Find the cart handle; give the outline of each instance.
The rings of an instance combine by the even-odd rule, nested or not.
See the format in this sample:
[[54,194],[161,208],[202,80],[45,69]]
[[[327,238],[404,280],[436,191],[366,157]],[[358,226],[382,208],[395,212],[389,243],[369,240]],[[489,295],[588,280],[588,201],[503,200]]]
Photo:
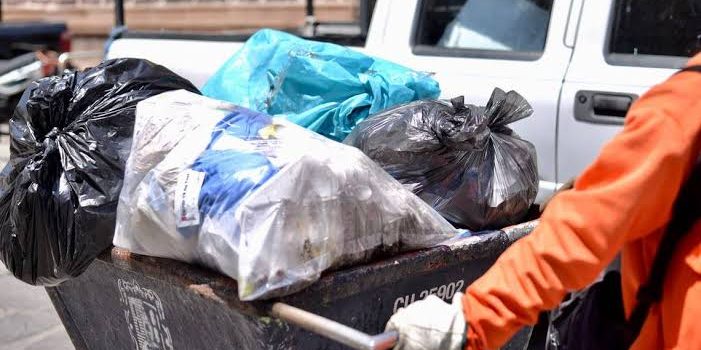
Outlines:
[[385,350],[393,348],[398,340],[399,336],[396,331],[390,331],[376,335],[370,335],[326,318],[280,302],[278,302],[272,305],[271,315],[295,325],[306,330],[333,340],[357,350]]

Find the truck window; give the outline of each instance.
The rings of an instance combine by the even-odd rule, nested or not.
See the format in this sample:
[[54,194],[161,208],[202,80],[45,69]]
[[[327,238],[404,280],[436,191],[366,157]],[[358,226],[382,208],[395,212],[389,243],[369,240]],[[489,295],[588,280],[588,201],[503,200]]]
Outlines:
[[472,57],[505,58],[530,60],[540,58],[544,49],[553,0],[424,0],[419,7],[418,21],[415,27],[414,44],[414,53],[421,54]]
[[664,1],[644,0],[616,0],[613,7],[611,26],[609,32],[609,43],[607,60],[610,64],[654,67],[665,68],[676,68],[683,65],[688,58],[701,51],[701,0],[668,0]]

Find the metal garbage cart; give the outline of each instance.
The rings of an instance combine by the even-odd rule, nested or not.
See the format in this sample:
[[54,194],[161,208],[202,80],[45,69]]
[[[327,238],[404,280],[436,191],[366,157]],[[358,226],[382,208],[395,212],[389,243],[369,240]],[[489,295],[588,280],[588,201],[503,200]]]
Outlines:
[[[167,259],[139,256],[116,248],[103,254],[82,276],[46,290],[77,349],[345,349],[343,345],[270,316],[271,301],[241,302],[237,297],[236,281],[206,269]],[[527,234],[538,224],[535,220],[517,226],[451,241],[441,246],[409,253],[368,264],[326,273],[320,280],[300,292],[276,300],[370,334],[382,332],[387,321],[396,310],[433,293],[447,300],[478,278],[511,243]],[[507,344],[506,349],[522,349],[527,342],[529,330],[525,328]]]

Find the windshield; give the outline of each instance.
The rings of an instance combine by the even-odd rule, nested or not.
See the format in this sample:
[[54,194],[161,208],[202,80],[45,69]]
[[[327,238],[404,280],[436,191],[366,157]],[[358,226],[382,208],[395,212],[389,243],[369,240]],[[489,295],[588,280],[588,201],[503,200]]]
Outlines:
[[418,19],[414,29],[414,53],[419,54],[468,57],[476,56],[485,57],[505,57],[528,60],[538,59],[544,50],[552,11],[553,0],[423,0],[420,7]]
[[529,0],[470,0],[465,3],[456,17],[446,28],[437,46],[453,48],[473,48],[497,50],[538,51],[544,48],[546,35],[550,13],[551,2],[545,6]]

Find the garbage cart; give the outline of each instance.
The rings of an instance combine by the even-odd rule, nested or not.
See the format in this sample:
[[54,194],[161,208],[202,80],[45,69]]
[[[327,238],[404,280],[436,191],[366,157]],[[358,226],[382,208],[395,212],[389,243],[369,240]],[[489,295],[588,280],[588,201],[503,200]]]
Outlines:
[[[348,349],[334,339],[339,339],[338,328],[324,326],[323,322],[338,323],[368,334],[382,333],[390,316],[399,309],[432,294],[448,300],[484,273],[510,244],[527,234],[538,224],[536,220],[523,224],[477,235],[466,234],[441,246],[409,253],[364,265],[328,272],[316,283],[298,293],[274,300],[243,302],[238,299],[235,280],[203,268],[167,259],[140,256],[115,248],[103,254],[82,276],[46,290],[77,349]],[[522,349],[527,342],[530,329],[524,329],[507,344],[506,349]],[[319,316],[308,321],[296,319],[295,310]],[[310,332],[296,325],[315,331]]]

